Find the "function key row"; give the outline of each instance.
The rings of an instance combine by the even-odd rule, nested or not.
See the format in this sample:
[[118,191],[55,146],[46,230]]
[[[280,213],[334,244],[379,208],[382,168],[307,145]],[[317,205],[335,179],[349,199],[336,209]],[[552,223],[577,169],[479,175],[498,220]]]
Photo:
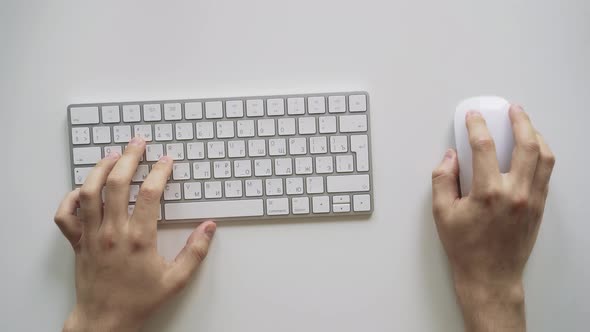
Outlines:
[[[306,102],[304,97],[291,97],[289,98],[248,99],[245,103],[241,100],[218,101],[174,103],[151,103],[140,105],[109,105],[100,107],[100,111],[103,123],[137,122],[141,122],[143,112],[143,121],[150,122],[186,120],[213,119],[224,119],[224,109],[223,105],[225,102],[225,118],[257,117],[265,116],[265,102],[266,104],[266,116],[301,115],[306,114]],[[307,98],[307,114],[343,113],[347,112],[346,101],[346,96],[328,96],[327,101],[325,96],[312,96]],[[101,123],[99,118],[99,106],[70,107],[70,116],[71,124],[76,125]],[[367,108],[366,95],[349,95],[348,100],[348,112],[365,112]]]

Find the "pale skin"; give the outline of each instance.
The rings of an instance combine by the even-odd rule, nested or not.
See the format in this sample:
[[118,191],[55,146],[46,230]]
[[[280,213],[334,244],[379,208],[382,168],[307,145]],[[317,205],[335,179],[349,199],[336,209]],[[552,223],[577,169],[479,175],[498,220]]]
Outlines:
[[[526,113],[519,106],[512,106],[510,112],[516,145],[510,172],[504,175],[499,172],[493,143],[482,117],[476,112],[470,112],[466,119],[473,151],[474,178],[472,193],[461,199],[457,185],[458,165],[455,150],[448,150],[441,164],[432,172],[433,211],[439,235],[450,262],[458,303],[462,308],[466,331],[525,331],[522,273],[535,241],[543,213],[549,180],[555,159],[540,135],[534,129]],[[138,331],[153,312],[184,288],[206,255],[217,225],[210,221],[201,223],[188,238],[185,246],[173,261],[167,261],[157,254],[156,235],[159,202],[167,180],[172,171],[172,161],[165,156],[156,164],[142,185],[133,214],[129,217],[127,207],[131,179],[145,149],[145,141],[134,137],[122,156],[115,153],[104,158],[92,170],[82,187],[69,193],[62,202],[55,216],[55,221],[75,252],[76,304],[64,324],[63,331]],[[103,186],[105,190],[103,206],[101,192]]]

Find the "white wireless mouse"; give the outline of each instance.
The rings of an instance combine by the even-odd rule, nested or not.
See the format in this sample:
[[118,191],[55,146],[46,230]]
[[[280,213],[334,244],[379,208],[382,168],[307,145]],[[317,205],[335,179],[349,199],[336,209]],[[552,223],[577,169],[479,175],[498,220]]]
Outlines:
[[476,110],[480,112],[486,121],[487,126],[495,143],[500,172],[505,173],[509,171],[514,142],[511,122],[508,114],[510,103],[501,97],[489,96],[481,96],[467,99],[460,102],[456,109],[454,121],[455,141],[458,156],[459,166],[461,193],[463,197],[467,196],[471,190],[473,169],[472,168],[472,151],[470,146],[466,124],[466,113],[471,110]]

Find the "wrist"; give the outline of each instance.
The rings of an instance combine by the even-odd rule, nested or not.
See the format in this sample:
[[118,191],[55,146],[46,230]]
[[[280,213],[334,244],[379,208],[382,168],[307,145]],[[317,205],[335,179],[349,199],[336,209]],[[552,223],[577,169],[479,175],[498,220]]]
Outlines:
[[460,276],[454,276],[455,290],[462,312],[465,324],[466,331],[526,331],[525,309],[525,300],[523,283],[520,278],[515,280],[489,281],[474,280]]
[[107,331],[114,331],[135,332],[140,330],[142,323],[138,321],[128,320],[123,319],[114,314],[106,313],[102,313],[96,314],[84,309],[79,306],[76,306],[65,321],[63,329],[64,332],[77,332],[94,331],[98,332]]

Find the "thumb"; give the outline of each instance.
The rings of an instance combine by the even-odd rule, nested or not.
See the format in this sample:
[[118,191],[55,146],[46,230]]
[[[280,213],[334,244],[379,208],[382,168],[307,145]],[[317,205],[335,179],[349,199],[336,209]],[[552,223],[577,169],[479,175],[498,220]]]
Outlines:
[[453,202],[459,198],[458,179],[459,166],[456,152],[452,149],[448,149],[445,154],[443,159],[436,169],[432,173],[433,208],[435,219],[444,214],[447,210],[451,208]]
[[216,228],[216,224],[211,221],[207,221],[200,224],[191,234],[187,240],[186,244],[176,257],[172,265],[167,274],[167,284],[174,291],[178,291],[184,288],[207,254],[210,243],[214,235]]

